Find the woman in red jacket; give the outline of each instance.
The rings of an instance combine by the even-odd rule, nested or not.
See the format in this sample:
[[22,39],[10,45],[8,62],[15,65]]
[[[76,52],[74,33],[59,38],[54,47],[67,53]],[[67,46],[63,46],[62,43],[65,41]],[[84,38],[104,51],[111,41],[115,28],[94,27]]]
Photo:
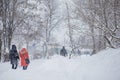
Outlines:
[[23,70],[26,70],[28,66],[29,62],[30,64],[28,52],[26,49],[27,48],[22,48],[22,50],[20,52],[21,64],[22,67],[23,65]]

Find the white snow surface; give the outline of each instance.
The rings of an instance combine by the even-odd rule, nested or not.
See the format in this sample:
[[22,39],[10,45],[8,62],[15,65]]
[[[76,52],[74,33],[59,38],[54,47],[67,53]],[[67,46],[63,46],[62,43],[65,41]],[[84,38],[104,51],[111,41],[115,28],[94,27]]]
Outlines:
[[65,58],[61,56],[56,55],[52,57],[49,59],[42,59],[31,61],[31,62],[27,70],[22,70],[22,67],[20,66],[16,69],[18,70],[12,70],[11,67],[10,63],[0,63],[0,80],[120,80],[120,49],[107,49],[105,50],[100,52],[95,55],[91,56],[84,56],[86,55],[79,57],[74,57],[71,59]]

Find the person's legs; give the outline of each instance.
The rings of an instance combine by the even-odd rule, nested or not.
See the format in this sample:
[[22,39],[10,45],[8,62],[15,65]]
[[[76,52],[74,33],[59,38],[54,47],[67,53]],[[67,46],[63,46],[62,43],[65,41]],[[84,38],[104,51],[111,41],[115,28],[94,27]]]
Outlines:
[[12,64],[12,69],[14,69],[14,64]]
[[18,64],[15,64],[15,68],[13,69],[17,69]]
[[25,68],[27,69],[27,65]]
[[25,66],[23,66],[23,70],[25,70]]
[[23,70],[26,70],[27,68],[27,66],[23,66]]

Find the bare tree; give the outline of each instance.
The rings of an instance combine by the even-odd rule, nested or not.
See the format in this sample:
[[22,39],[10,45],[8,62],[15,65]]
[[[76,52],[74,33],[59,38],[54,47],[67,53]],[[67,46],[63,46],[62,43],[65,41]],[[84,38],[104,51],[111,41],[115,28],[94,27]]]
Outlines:
[[11,42],[13,33],[15,29],[14,25],[16,13],[16,10],[17,6],[16,8],[17,2],[17,0],[2,0],[3,5],[2,8],[2,16],[3,28],[4,34],[3,32],[4,38],[4,50],[5,52],[6,48],[10,49]]
[[69,9],[70,9],[67,2],[66,3],[67,16],[67,25],[69,33],[68,33],[70,41],[70,46],[72,49],[73,55],[75,53],[74,48],[75,50],[75,46],[73,38],[73,27],[72,29],[73,25],[71,23],[71,18]]
[[2,35],[3,31],[1,30],[0,30],[0,60],[1,62],[1,58],[2,56],[1,57],[2,51]]
[[[82,18],[83,22],[84,22],[90,26],[92,34],[93,44],[94,49],[93,50],[99,49],[98,51],[107,47],[108,46],[114,48],[115,48],[120,45],[119,44],[120,36],[118,35],[119,31],[119,19],[120,17],[118,16],[119,14],[119,10],[118,12],[120,5],[120,1],[118,0],[88,0],[84,2],[85,1],[76,0],[75,5],[76,3],[76,6],[77,14]],[[97,33],[98,35],[94,34]],[[98,41],[97,43],[95,42]],[[94,32],[95,31],[97,32]]]
[[[61,17],[60,19],[57,17],[56,16],[56,12],[55,12],[57,8],[57,6],[55,4],[55,0],[45,0],[46,9],[46,13],[45,17],[46,15],[45,21],[44,25],[45,24],[44,30],[45,28],[45,35],[44,33],[45,37],[44,45],[45,47],[45,55],[48,59],[49,58],[48,47],[49,42],[50,44],[51,34],[53,30],[57,25],[57,23],[58,25],[61,20]],[[58,18],[58,20],[56,19]]]
[[1,34],[3,38],[2,37],[3,41],[2,39],[3,43],[2,41],[4,49],[3,50],[3,54],[7,53],[6,52],[6,49],[10,50],[11,43],[14,31],[15,31],[16,27],[21,23],[17,24],[19,23],[16,23],[21,21],[16,19],[18,19],[17,14],[17,8],[18,4],[17,0],[1,0],[0,3],[0,11],[1,9],[0,15],[2,19],[3,30],[2,34]]
[[[1,60],[2,48],[2,36],[3,30],[0,30],[0,62]],[[2,16],[2,4],[3,6],[2,0],[0,0],[0,19]],[[0,29],[2,27],[0,23]]]

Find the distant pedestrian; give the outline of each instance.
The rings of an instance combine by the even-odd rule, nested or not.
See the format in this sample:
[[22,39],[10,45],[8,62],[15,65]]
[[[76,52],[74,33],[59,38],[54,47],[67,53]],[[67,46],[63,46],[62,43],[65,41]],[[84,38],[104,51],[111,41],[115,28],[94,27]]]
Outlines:
[[64,46],[63,47],[60,52],[61,57],[62,56],[66,56],[65,57],[67,56],[67,52]]
[[26,70],[30,62],[28,52],[26,48],[22,48],[22,50],[20,52],[21,64],[22,67],[23,65],[23,70]]
[[12,45],[12,48],[9,53],[10,62],[12,65],[12,69],[17,69],[19,56],[18,53],[17,49],[15,45]]
[[78,53],[77,51],[78,55],[81,55],[81,52],[78,48]]

